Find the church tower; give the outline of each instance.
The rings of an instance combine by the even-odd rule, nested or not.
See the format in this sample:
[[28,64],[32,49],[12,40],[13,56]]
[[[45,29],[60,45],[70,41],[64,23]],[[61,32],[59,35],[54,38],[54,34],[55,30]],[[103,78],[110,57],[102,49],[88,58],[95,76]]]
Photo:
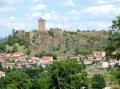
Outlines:
[[45,28],[45,19],[40,18],[38,21],[38,30],[41,31],[46,31]]

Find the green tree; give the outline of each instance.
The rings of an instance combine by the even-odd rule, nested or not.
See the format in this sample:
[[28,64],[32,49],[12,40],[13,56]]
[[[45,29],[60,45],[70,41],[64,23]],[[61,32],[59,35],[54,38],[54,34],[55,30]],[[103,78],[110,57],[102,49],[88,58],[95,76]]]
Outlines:
[[11,52],[13,53],[17,52],[17,47],[15,46],[14,45]]
[[39,69],[29,68],[25,69],[24,72],[31,78],[38,77],[39,74],[45,70],[41,67],[37,68]]
[[6,46],[5,42],[4,41],[0,41],[0,53],[7,51],[5,50]]
[[[7,84],[5,85],[11,84],[15,84],[15,86],[19,89],[30,89],[31,85],[29,78],[26,73],[19,71],[14,71],[10,72],[7,76]],[[13,85],[12,86],[13,88]]]
[[3,78],[0,78],[0,89],[5,89],[7,80],[5,77],[1,77]]
[[[82,72],[85,68],[85,65],[83,64],[79,64],[77,61],[73,60],[66,60],[64,61],[56,62],[51,65],[48,67],[48,71],[51,76],[52,81],[53,85],[56,89],[80,89],[82,87],[87,85],[88,84],[84,85],[83,82],[86,81],[86,78],[82,78],[83,75]],[[85,75],[84,77],[86,77]]]
[[82,54],[80,55],[85,55],[86,57],[86,55],[91,53],[91,49],[89,48],[84,47],[80,48],[76,47],[78,48],[75,48],[75,55]]
[[23,46],[28,47],[29,43],[29,40],[21,37],[19,37],[15,35],[9,35],[6,41],[6,45],[7,44],[11,46],[14,46],[15,43],[17,43]]
[[39,53],[35,54],[35,57],[41,57],[46,56],[46,53],[44,52]]
[[[34,79],[32,89],[50,89],[51,81],[50,76],[46,73],[48,72],[43,72],[45,73],[41,73],[40,76]],[[52,87],[52,89],[53,89],[53,88]]]
[[118,83],[120,88],[120,68],[118,67],[114,67],[116,68],[111,69],[110,72],[112,79],[112,81],[114,81]]
[[91,88],[94,89],[103,89],[104,88],[106,84],[105,85],[105,80],[103,76],[99,74],[96,74],[92,77],[91,82]]
[[54,28],[50,28],[50,30],[48,32],[50,36],[53,36],[54,32],[54,30],[53,32]]
[[0,71],[3,71],[3,67],[1,61],[0,64]]
[[15,84],[8,84],[6,89],[18,89]]
[[75,48],[75,55],[81,54],[80,53],[80,49],[79,48]]
[[[120,53],[119,50],[120,52],[120,16],[118,16],[115,21],[114,19],[112,23],[111,30],[109,32],[108,41],[108,45],[106,47],[106,51],[108,54],[108,56],[111,56],[118,59],[119,61],[120,55],[119,57]],[[115,55],[111,55],[113,54],[111,53],[115,51],[119,51],[117,52],[116,53]]]
[[6,69],[5,70],[6,73],[9,73],[13,70],[9,67]]

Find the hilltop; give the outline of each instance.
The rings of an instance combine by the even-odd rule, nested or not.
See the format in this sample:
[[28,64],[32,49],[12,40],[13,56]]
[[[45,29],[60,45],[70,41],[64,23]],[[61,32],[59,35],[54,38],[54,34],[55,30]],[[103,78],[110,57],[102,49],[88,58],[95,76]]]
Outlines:
[[12,35],[8,36],[9,37],[5,39],[7,40],[1,42],[1,48],[2,48],[1,52],[13,52],[11,53],[17,52],[21,52],[25,54],[35,55],[40,54],[47,54],[57,56],[61,56],[80,55],[85,55],[89,54],[93,51],[95,50],[102,51],[104,50],[104,46],[106,45],[108,36],[108,32],[106,31],[81,31],[79,30],[75,32],[70,31],[66,31],[62,29],[58,28],[51,28],[48,30],[46,30],[45,25],[45,20],[41,18],[38,21],[38,30],[34,30],[30,32],[26,32],[25,30],[19,30],[13,29],[12,31]]
[[[104,46],[106,45],[108,36],[106,31],[84,31],[78,32],[62,31],[61,29],[57,28],[52,28],[48,31],[43,32],[35,31],[29,32],[30,36],[22,35],[26,33],[26,32],[19,34],[19,32],[11,35],[3,42],[1,42],[1,44],[5,44],[3,48],[5,48],[4,52],[5,51],[8,52],[12,51],[15,52],[30,53],[32,55],[34,55],[38,53],[47,53],[55,55],[85,55],[90,53],[95,50],[102,51],[104,50]],[[32,37],[31,35],[32,33]]]
[[34,42],[31,43],[29,47],[30,47],[31,51],[36,53],[40,52],[51,53],[62,55],[73,55],[84,54],[82,55],[88,54],[94,50],[103,50],[103,48],[107,42],[107,33],[105,32],[99,32],[95,31],[97,32],[92,31],[88,32],[75,32],[63,31],[65,32],[59,31],[57,32],[58,29],[53,29],[52,28],[53,32],[51,36],[48,32],[48,35],[47,33],[42,35],[41,32],[39,36],[40,37],[35,37]]

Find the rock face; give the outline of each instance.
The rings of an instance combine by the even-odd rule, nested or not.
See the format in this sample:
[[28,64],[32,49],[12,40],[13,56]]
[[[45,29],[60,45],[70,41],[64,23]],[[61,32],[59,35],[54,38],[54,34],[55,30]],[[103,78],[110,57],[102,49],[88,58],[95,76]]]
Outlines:
[[50,36],[48,32],[46,31],[43,32],[36,32],[35,37],[35,41],[31,43],[33,44],[30,45],[30,49],[31,47],[32,51],[37,52],[44,52],[48,53],[54,50],[59,50],[62,46],[64,47],[66,47],[62,45],[64,44],[64,41],[63,36],[61,31],[60,33],[58,32],[54,33],[53,36]]
[[91,32],[93,31],[89,32],[62,32],[62,30],[61,30],[57,28],[58,29],[53,29],[52,32],[52,36],[49,31],[47,32],[48,31],[40,32],[36,32],[34,35],[34,41],[31,42],[30,46],[29,46],[32,51],[32,53],[44,52],[49,53],[53,52],[57,52],[58,55],[72,55],[76,53],[77,51],[75,50],[83,51],[98,50],[102,48],[107,42],[107,36],[106,32]]

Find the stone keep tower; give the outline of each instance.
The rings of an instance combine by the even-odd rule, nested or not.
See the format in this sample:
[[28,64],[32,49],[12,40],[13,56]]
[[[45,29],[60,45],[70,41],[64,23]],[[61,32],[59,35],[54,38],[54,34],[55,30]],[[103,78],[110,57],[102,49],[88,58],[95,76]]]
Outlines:
[[40,18],[38,21],[38,30],[41,31],[45,31],[45,19]]

